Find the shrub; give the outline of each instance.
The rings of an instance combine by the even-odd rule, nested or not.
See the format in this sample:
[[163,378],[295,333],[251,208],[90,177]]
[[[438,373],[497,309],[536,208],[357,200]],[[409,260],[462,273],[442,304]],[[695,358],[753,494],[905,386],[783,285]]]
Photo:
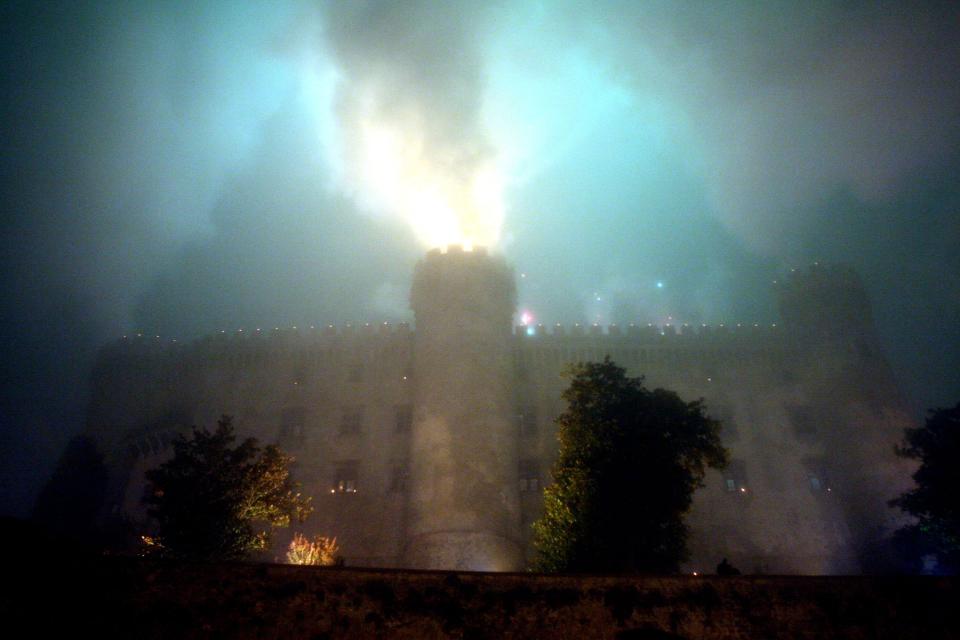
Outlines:
[[318,535],[311,540],[299,533],[295,533],[291,541],[286,556],[289,564],[324,566],[330,566],[337,563],[337,554],[339,550],[335,537],[331,538]]

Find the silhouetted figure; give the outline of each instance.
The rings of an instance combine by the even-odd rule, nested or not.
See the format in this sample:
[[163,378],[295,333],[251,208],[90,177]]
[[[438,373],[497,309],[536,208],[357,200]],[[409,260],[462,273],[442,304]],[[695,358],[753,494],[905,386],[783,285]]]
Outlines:
[[740,575],[741,573],[738,569],[728,562],[727,558],[723,558],[721,562],[717,566],[716,571],[718,575],[723,576],[731,576]]

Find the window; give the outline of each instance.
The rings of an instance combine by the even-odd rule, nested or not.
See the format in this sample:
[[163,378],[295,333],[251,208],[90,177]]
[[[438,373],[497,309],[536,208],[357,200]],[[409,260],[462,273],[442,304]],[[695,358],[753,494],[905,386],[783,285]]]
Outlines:
[[392,467],[388,485],[388,493],[404,493],[408,490],[409,476],[409,469],[406,462],[395,462]]
[[304,442],[305,436],[306,409],[300,406],[284,408],[281,414],[281,421],[278,439],[278,444],[289,446],[302,446]]
[[413,413],[411,405],[400,405],[396,407],[395,414],[395,433],[409,433],[412,426]]
[[517,428],[521,437],[533,437],[537,435],[538,427],[536,409],[531,406],[527,406],[520,409],[516,417]]
[[822,471],[807,471],[807,486],[811,493],[818,495],[825,495],[833,493],[833,488],[828,476]]
[[361,362],[355,362],[350,367],[349,372],[348,381],[352,383],[361,383],[364,379],[364,364]]
[[724,488],[727,493],[744,496],[749,495],[750,491],[746,473],[745,464],[743,460],[732,460],[724,471]]
[[805,436],[817,434],[817,425],[816,416],[813,408],[808,406],[795,405],[787,408],[788,416],[792,424],[794,432],[799,436]]
[[519,489],[521,493],[532,493],[539,492],[541,488],[539,473],[539,464],[534,460],[521,460],[519,466]]
[[528,369],[526,364],[523,360],[519,360],[516,366],[516,376],[519,381],[527,381],[529,378],[529,374]]
[[353,494],[357,493],[358,485],[358,480],[357,467],[359,466],[357,461],[344,461],[336,465],[330,492],[333,494]]
[[363,421],[363,407],[344,407],[338,435],[356,435],[360,433]]
[[828,473],[827,474],[825,461],[821,458],[817,457],[806,457],[803,461],[805,468],[806,487],[812,493],[816,495],[825,495],[833,491]]
[[710,412],[712,417],[721,422],[721,436],[724,442],[736,442],[739,438],[739,432],[737,423],[734,417],[733,411],[728,407],[721,407],[714,412]]

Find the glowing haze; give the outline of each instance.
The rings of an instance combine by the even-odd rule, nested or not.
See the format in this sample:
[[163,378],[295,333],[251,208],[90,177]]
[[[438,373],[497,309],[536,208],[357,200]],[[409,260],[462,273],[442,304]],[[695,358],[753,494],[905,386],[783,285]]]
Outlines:
[[372,212],[394,214],[406,221],[418,241],[427,248],[452,244],[497,246],[505,214],[503,173],[480,117],[484,80],[478,53],[476,34],[468,25],[478,23],[478,10],[463,6],[414,3],[391,8],[390,4],[342,3],[328,6],[323,16],[326,48],[340,74],[335,90],[335,113],[339,142],[335,151],[335,182],[363,208]]
[[16,503],[21,513],[68,437],[82,427],[89,369],[99,345],[133,329],[184,340],[229,328],[408,320],[411,267],[427,247],[460,242],[496,245],[518,272],[518,303],[533,322],[776,322],[770,282],[788,269],[818,259],[855,265],[867,283],[886,353],[916,407],[951,406],[960,398],[960,278],[960,222],[960,6],[955,2],[677,2],[406,0],[151,3],[5,2],[0,25],[1,242],[0,375],[0,507]]
[[354,185],[359,199],[371,208],[395,212],[406,221],[419,241],[428,247],[446,246],[450,244],[495,246],[499,239],[504,216],[503,181],[499,168],[491,160],[475,166],[471,161],[465,164],[433,152],[428,148],[423,132],[412,126],[392,126],[364,116],[360,124],[359,143],[353,150],[358,155],[350,160],[349,184]]

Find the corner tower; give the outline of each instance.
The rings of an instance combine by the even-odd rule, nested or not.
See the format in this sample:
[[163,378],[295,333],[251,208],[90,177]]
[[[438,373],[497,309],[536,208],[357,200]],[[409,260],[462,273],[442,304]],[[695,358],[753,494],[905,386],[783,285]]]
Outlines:
[[468,251],[453,246],[445,253],[433,249],[416,267],[410,300],[416,319],[414,346],[414,414],[410,455],[411,469],[405,563],[414,568],[485,570],[502,571],[520,569],[521,561],[517,437],[512,426],[512,397],[511,330],[517,295],[512,271],[501,258],[490,257],[483,249]]

